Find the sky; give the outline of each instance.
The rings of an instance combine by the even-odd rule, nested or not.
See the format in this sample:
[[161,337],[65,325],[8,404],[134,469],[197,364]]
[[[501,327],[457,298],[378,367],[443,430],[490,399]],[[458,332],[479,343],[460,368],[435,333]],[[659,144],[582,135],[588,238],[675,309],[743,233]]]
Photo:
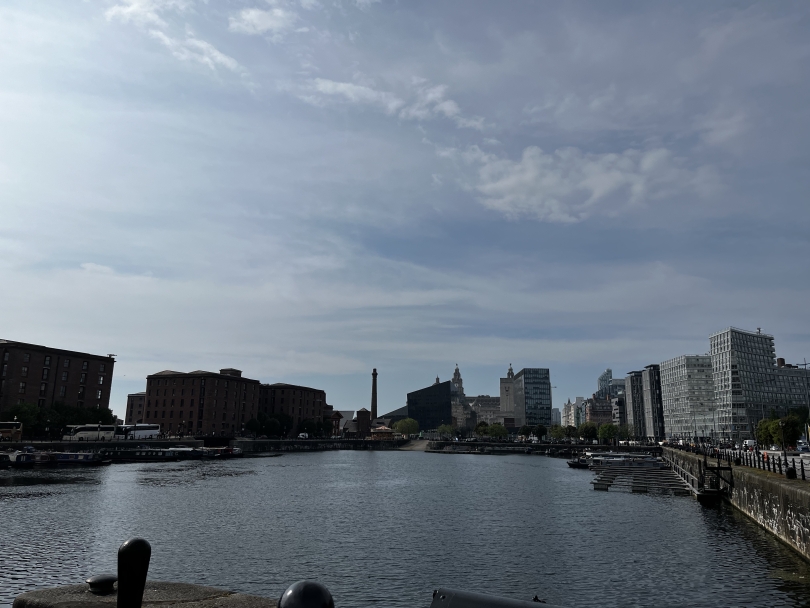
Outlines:
[[450,378],[458,363],[467,395],[495,394],[508,366],[550,368],[554,406],[595,391],[597,374],[610,367],[616,376],[678,355],[707,352],[710,334],[732,326],[774,334],[777,354],[794,363],[809,357],[810,165],[810,5],[806,2],[518,2],[351,0],[110,0],[8,2],[0,10],[0,337],[117,357],[110,407],[122,417],[127,393],[144,390],[146,374],[237,367],[249,378],[319,387],[337,409],[369,408],[372,367],[379,371],[379,412],[404,406],[407,392]]

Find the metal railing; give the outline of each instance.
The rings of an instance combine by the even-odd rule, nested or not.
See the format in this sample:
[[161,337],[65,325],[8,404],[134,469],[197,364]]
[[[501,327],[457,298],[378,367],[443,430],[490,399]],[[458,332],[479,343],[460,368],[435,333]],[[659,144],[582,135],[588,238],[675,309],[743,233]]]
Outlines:
[[711,446],[700,445],[696,446],[679,446],[675,445],[669,447],[678,450],[705,456],[712,459],[718,459],[730,465],[748,467],[779,474],[789,479],[800,479],[806,481],[810,475],[810,470],[806,470],[803,459],[794,457],[790,458],[781,454],[773,455],[768,451],[753,450],[755,451],[722,449]]

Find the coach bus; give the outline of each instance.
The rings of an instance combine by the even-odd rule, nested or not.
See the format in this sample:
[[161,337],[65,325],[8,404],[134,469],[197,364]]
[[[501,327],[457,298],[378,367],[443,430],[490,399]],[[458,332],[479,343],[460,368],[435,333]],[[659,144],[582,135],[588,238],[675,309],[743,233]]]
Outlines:
[[161,428],[159,424],[135,424],[131,425],[121,425],[116,428],[115,435],[115,440],[153,439],[158,438],[161,433]]
[[4,422],[0,422],[0,441],[12,441],[17,442],[21,441],[22,433],[22,422],[18,421],[6,421]]
[[63,441],[110,441],[114,439],[116,425],[98,424],[89,424],[87,425],[70,425],[65,428],[65,432],[62,438]]

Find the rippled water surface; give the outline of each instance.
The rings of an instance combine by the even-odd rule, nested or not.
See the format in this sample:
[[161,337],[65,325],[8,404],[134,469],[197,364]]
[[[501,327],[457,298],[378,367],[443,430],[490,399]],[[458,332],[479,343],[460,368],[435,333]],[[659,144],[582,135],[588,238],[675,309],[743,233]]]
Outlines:
[[343,451],[217,462],[118,465],[96,469],[15,472],[0,471],[0,605],[9,605],[17,594],[34,588],[79,583],[89,575],[115,570],[116,547],[129,536],[144,536],[153,545],[150,579],[194,582],[277,598],[289,583],[306,577],[322,581],[331,589],[339,607],[358,606],[426,607],[434,587],[445,586],[528,599],[537,594],[551,603],[573,606],[802,606],[810,603],[810,569],[802,559],[731,508],[703,509],[694,499],[591,491],[592,473],[567,469],[564,460],[535,456],[455,456],[405,452],[351,452]]

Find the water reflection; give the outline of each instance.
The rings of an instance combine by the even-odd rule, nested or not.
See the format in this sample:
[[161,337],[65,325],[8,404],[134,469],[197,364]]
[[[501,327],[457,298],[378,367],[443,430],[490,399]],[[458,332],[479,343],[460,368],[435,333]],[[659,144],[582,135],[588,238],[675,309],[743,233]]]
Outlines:
[[591,473],[567,469],[563,461],[535,456],[448,456],[406,452],[330,452],[238,461],[116,465],[93,470],[0,471],[0,519],[4,526],[0,568],[0,602],[9,605],[18,592],[35,587],[78,582],[90,574],[114,570],[117,545],[132,535],[144,536],[154,545],[150,578],[196,582],[274,597],[291,581],[313,577],[327,584],[342,606],[428,606],[432,589],[443,585],[526,599],[536,594],[552,603],[581,606],[741,605],[752,606],[801,606],[810,591],[808,566],[797,555],[732,508],[702,509],[693,499],[591,491]]

